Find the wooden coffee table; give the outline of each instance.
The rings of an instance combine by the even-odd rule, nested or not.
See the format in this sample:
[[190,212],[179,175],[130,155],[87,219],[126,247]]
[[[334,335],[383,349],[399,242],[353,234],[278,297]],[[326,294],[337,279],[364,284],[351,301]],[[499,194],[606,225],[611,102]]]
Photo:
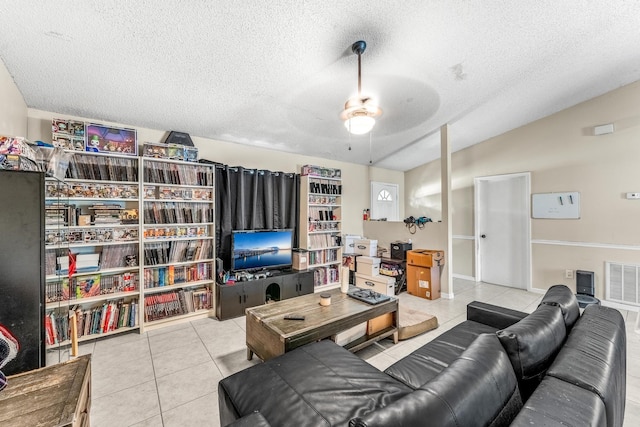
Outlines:
[[[392,336],[395,344],[398,340],[398,300],[394,297],[383,303],[372,305],[359,301],[344,294],[339,289],[323,292],[331,295],[331,306],[320,306],[320,294],[311,294],[246,309],[246,333],[247,357],[250,361],[255,353],[261,360],[267,360],[306,344],[326,338],[334,338],[339,333],[387,313],[391,313],[392,324],[372,334],[367,334],[346,345],[345,348],[356,351],[384,338]],[[285,315],[293,313],[305,316],[305,321],[283,319]]]

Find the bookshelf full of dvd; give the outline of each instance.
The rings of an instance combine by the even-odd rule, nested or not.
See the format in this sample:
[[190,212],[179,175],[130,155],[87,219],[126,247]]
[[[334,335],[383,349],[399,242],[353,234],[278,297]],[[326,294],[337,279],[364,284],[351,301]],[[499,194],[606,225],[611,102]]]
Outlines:
[[143,327],[149,329],[174,321],[214,315],[213,287],[215,283],[214,260],[214,173],[211,165],[154,158],[141,157],[142,185],[142,212],[141,216],[142,232],[142,295],[144,303]]
[[134,330],[141,332],[184,319],[214,316],[212,287],[214,282],[214,225],[213,170],[211,166],[198,163],[95,153],[74,152],[64,181],[47,178],[45,189],[46,316],[45,321],[47,348],[54,349],[71,343],[71,323],[75,322],[78,342]]
[[314,291],[319,292],[340,286],[340,266],[342,259],[342,251],[340,243],[341,229],[341,201],[342,187],[339,170],[303,165],[300,188],[301,193],[300,202],[299,247],[308,250],[308,267],[314,271]]
[[71,343],[72,335],[83,341],[139,328],[139,283],[138,246],[139,226],[138,221],[139,201],[138,158],[88,153],[73,153],[65,179],[61,181],[47,177],[45,184],[45,248],[46,288],[45,333],[47,348],[54,349]]

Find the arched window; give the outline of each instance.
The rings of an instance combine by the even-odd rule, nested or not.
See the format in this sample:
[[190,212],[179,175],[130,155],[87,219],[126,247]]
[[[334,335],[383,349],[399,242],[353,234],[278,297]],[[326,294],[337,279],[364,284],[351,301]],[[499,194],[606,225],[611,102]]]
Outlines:
[[386,189],[382,189],[378,194],[377,199],[379,201],[393,202],[393,197],[390,192],[389,193]]

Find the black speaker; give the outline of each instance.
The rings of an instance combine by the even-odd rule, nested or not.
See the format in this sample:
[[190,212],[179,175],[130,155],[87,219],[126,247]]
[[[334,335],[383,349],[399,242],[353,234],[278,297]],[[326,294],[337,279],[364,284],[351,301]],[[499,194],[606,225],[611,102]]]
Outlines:
[[594,276],[594,272],[588,271],[576,270],[576,280],[577,294],[588,295],[593,297],[595,295]]
[[195,147],[188,133],[174,131],[170,131],[169,135],[167,137],[164,142],[166,144],[178,144],[186,146]]
[[412,243],[408,243],[398,241],[390,243],[390,253],[392,259],[401,260],[406,260],[406,253],[408,250],[412,250]]

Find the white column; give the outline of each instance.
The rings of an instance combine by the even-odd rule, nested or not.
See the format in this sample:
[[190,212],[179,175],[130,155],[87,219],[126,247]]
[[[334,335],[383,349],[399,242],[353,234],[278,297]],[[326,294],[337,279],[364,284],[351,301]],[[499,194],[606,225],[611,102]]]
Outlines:
[[454,295],[453,290],[452,265],[452,220],[451,197],[451,153],[448,134],[449,128],[447,123],[440,128],[441,142],[441,190],[442,220],[446,235],[444,236],[445,246],[445,263],[441,272],[441,297],[446,298],[453,299]]

